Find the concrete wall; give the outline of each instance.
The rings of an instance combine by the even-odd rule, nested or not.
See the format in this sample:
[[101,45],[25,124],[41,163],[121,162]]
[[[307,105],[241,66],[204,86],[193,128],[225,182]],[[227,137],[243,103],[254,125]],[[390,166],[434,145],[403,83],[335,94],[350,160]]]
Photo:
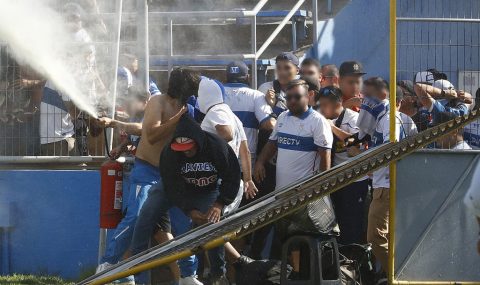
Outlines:
[[4,226],[9,223],[13,226],[9,229],[9,242],[0,240],[0,251],[9,257],[5,260],[0,260],[0,266],[3,274],[14,273],[32,273],[60,275],[65,278],[76,279],[84,272],[95,268],[97,256],[99,227],[99,192],[100,178],[97,171],[0,171],[0,207],[4,210],[10,205],[10,219],[5,215],[0,215],[0,226]]

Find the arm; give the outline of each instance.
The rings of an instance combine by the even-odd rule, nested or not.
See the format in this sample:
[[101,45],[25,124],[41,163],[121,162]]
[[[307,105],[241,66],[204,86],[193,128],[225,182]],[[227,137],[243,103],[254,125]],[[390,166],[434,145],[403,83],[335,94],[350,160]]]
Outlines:
[[260,123],[260,129],[268,131],[272,131],[274,129],[276,122],[275,118],[269,117],[265,119]]
[[258,191],[257,187],[256,186],[252,180],[252,173],[251,168],[252,170],[251,159],[251,154],[248,148],[248,145],[246,140],[245,140],[241,142],[240,148],[240,152],[239,157],[240,155],[241,166],[243,175],[244,187],[247,200],[248,199],[253,199],[256,195]]
[[277,150],[277,146],[275,141],[269,140],[262,150],[256,161],[254,169],[254,176],[256,180],[260,182],[264,179],[266,175],[265,173],[265,169],[264,165],[276,154]]
[[331,150],[329,149],[319,148],[319,150],[317,152],[320,158],[320,166],[319,168],[321,172],[325,171],[331,168]]
[[426,93],[434,98],[437,98],[441,97],[449,99],[453,99],[458,97],[457,93],[456,91],[452,89],[448,90],[443,90],[426,84],[416,83],[414,87],[414,89],[415,93],[419,96],[425,96]]
[[150,144],[155,144],[167,135],[173,133],[178,122],[182,114],[186,112],[187,108],[186,107],[182,107],[179,112],[169,119],[163,122],[161,121],[163,112],[162,104],[163,96],[161,95],[152,97],[147,104],[145,112],[144,119],[142,127],[145,131],[146,138]]
[[111,119],[107,117],[103,117],[98,119],[99,125],[105,128],[119,128],[125,131],[127,134],[141,136],[142,128],[142,123],[127,122],[123,122],[118,120]]
[[343,141],[352,136],[353,135],[335,126],[332,121],[330,121],[333,134],[339,139]]
[[216,125],[215,128],[217,132],[217,134],[227,142],[229,142],[233,140],[233,131],[231,126],[229,125]]

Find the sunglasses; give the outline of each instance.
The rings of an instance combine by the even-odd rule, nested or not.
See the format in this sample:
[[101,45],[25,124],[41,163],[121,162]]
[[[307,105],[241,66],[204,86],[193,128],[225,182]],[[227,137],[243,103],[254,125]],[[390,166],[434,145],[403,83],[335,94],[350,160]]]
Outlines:
[[285,97],[286,101],[291,101],[293,100],[298,101],[304,96],[298,93],[294,93],[296,94],[287,94]]

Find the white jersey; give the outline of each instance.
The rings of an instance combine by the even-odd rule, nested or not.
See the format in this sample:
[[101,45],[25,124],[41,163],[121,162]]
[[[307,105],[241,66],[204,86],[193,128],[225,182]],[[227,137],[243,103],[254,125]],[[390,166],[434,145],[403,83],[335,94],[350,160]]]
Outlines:
[[476,120],[471,123],[465,126],[463,135],[466,142],[475,149],[476,149],[480,148],[480,120]]
[[276,189],[284,187],[298,180],[309,176],[319,169],[319,159],[317,153],[320,148],[331,149],[333,141],[333,134],[329,122],[320,114],[310,107],[307,111],[299,117],[294,116],[288,111],[281,114],[278,118],[275,128],[270,137],[270,140],[275,142],[278,148],[278,153],[276,171]]
[[[407,115],[398,111],[396,114],[396,139],[400,140],[413,135],[417,134],[417,129],[415,124],[411,118]],[[390,127],[389,122],[389,113],[385,113],[377,122],[375,132],[372,138],[373,145],[376,146],[389,142]],[[374,171],[372,180],[372,184],[373,188],[390,188],[389,171],[389,167],[385,167],[378,170]]]
[[238,157],[239,157],[239,151],[241,142],[247,140],[241,121],[239,120],[226,104],[219,104],[214,106],[208,111],[203,120],[201,124],[201,128],[205,131],[212,133],[217,134],[215,126],[220,125],[227,125],[233,127],[233,139],[228,143]]
[[40,143],[45,144],[60,141],[73,136],[74,132],[74,126],[72,120],[65,102],[70,101],[69,97],[56,90],[56,89],[49,80],[47,82],[43,90],[42,100],[40,106],[40,125],[39,129],[40,137]]
[[[280,95],[278,99],[276,104],[273,108],[273,112],[278,115],[287,109],[285,98],[286,95],[284,91],[280,91],[279,95]],[[273,80],[269,82],[265,82],[257,89],[264,94],[267,94],[269,90],[274,88]]]
[[[345,108],[345,113],[342,121],[339,127],[340,129],[353,135],[359,132],[359,128],[357,126],[357,120],[360,114],[350,109]],[[333,165],[338,165],[350,159],[347,153],[347,150],[343,141],[339,141],[336,143],[335,150],[334,161]],[[336,118],[332,123],[336,124],[337,120]]]
[[452,149],[453,150],[472,150],[472,146],[471,148],[470,145],[464,141],[461,141],[457,143]]
[[272,108],[267,104],[264,94],[256,90],[249,88],[247,85],[239,83],[229,83],[224,85],[225,89],[225,102],[242,123],[252,157],[252,158],[256,157],[258,138],[258,132],[260,124],[265,120],[270,118],[270,114],[272,113]]

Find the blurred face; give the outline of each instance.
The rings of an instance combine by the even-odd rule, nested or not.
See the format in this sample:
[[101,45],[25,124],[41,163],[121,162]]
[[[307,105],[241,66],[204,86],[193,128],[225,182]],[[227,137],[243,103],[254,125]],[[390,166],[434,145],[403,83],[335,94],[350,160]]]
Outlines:
[[138,59],[135,59],[132,63],[130,68],[133,73],[136,73],[138,70]]
[[66,21],[66,25],[68,30],[74,33],[78,31],[82,28],[82,23],[80,18],[78,15],[70,14],[72,15],[67,15],[65,19]]
[[360,92],[362,87],[362,76],[350,75],[346,76],[344,76],[340,77],[339,84],[341,90],[343,95],[347,98],[351,98],[361,93]]
[[341,107],[341,102],[336,102],[324,97],[320,97],[320,113],[325,117],[328,119],[333,119],[337,118],[337,109]]
[[191,148],[192,149],[183,152],[184,155],[189,158],[193,157],[197,154],[198,148],[196,144]]
[[276,73],[278,80],[280,84],[285,85],[289,82],[295,79],[295,78],[298,73],[298,67],[289,61],[285,60],[280,60],[282,61],[277,61],[276,66]]
[[127,103],[126,110],[129,115],[133,117],[143,114],[145,110],[146,104],[146,102],[138,99],[136,98],[131,98]]
[[314,77],[319,79],[319,83],[320,82],[322,75],[315,65],[302,65],[300,69],[300,74],[302,75]]
[[378,90],[372,86],[364,86],[364,87],[362,92],[365,97],[377,98],[375,99],[383,100],[387,98],[386,93]]
[[308,106],[309,99],[308,94],[308,89],[303,86],[296,86],[287,91],[285,99],[286,99],[288,108],[291,113],[296,116],[300,115],[307,110]]

